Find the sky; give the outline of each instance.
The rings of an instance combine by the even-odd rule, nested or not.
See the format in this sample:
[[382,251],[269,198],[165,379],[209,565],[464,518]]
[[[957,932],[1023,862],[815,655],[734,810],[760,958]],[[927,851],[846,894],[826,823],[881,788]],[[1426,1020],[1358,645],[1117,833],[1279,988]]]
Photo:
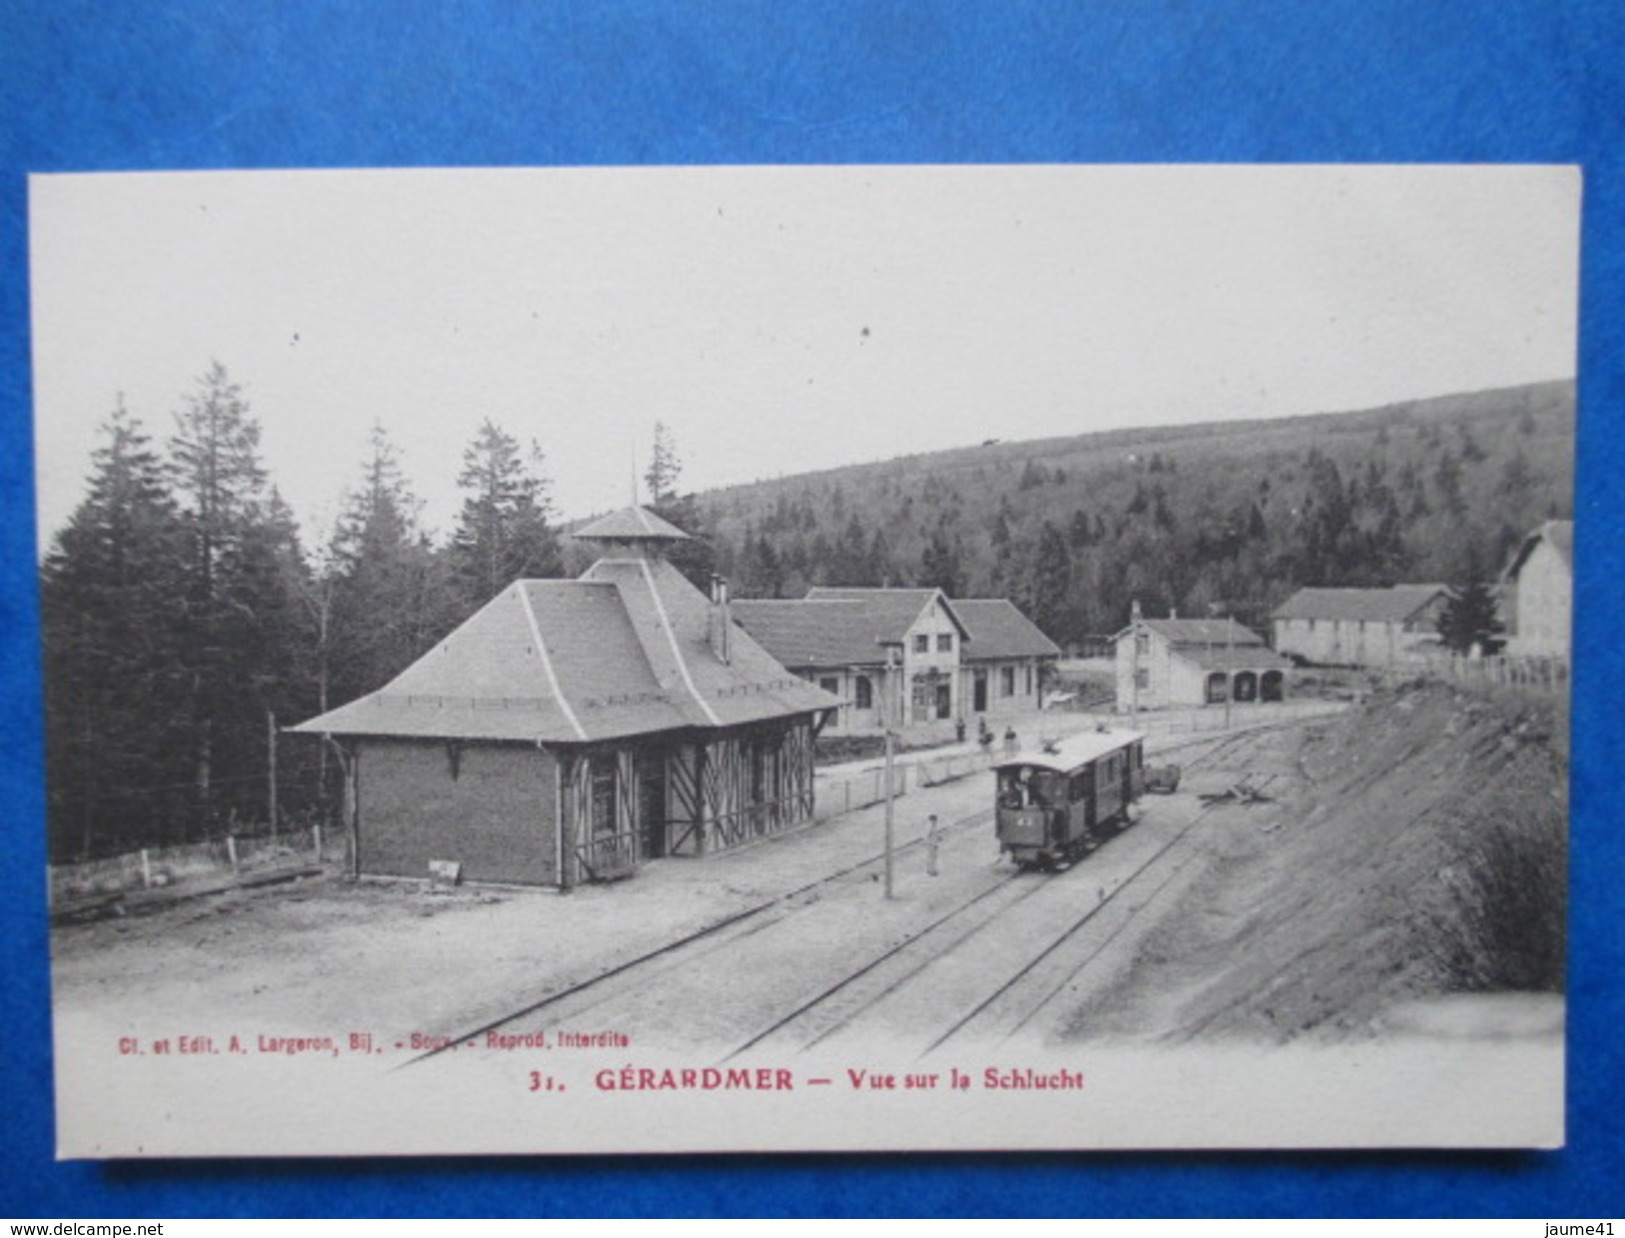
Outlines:
[[557,515],[570,520],[627,504],[660,420],[684,462],[680,488],[696,490],[997,439],[1018,440],[1114,428],[1329,412],[1574,375],[1581,178],[1573,167],[860,167],[238,172],[35,176],[30,181],[30,247],[39,539],[42,551],[82,498],[99,427],[119,396],[159,441],[212,359],[225,365],[261,423],[264,461],[312,544],[324,538],[360,472],[375,422],[394,439],[431,531],[449,533],[462,500],[455,483],[463,450],[487,417],[542,450]]

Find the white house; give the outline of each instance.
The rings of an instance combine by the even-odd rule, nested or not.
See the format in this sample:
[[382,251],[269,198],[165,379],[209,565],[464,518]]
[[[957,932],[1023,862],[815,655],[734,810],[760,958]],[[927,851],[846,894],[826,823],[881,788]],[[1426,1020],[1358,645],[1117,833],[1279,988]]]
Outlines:
[[1451,593],[1444,584],[1402,584],[1384,588],[1302,588],[1273,612],[1274,646],[1278,653],[1309,662],[1329,665],[1384,666],[1402,664],[1439,647],[1437,623]]
[[1230,618],[1202,619],[1155,619],[1138,617],[1114,639],[1118,710],[1204,705],[1232,700],[1241,703],[1280,701],[1284,698],[1289,661],[1269,649],[1261,636]]
[[1525,656],[1568,657],[1571,649],[1573,574],[1573,522],[1555,520],[1546,522],[1523,539],[1503,576],[1503,603],[1508,636],[1507,653]]

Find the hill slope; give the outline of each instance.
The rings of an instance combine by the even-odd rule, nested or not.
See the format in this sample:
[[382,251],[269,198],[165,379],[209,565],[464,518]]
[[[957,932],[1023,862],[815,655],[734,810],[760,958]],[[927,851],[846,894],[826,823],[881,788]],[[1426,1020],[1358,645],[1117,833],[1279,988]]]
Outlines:
[[1264,421],[1114,431],[1019,443],[998,442],[711,491],[691,500],[714,547],[717,567],[732,577],[740,596],[798,596],[811,584],[937,584],[960,596],[1009,595],[1059,640],[1118,628],[1136,597],[1153,613],[1200,610],[1216,602],[1254,625],[1298,586],[1459,579],[1498,572],[1510,544],[1540,520],[1572,515],[1574,385],[1564,381],[1402,403],[1369,410]]
[[[1434,684],[1377,696],[1365,707],[1307,735],[1299,754],[1299,790],[1270,817],[1238,811],[1206,831],[1215,858],[1172,913],[1144,942],[1126,973],[1078,1014],[1071,1035],[1185,1040],[1229,1036],[1274,1041],[1362,1038],[1394,1029],[1417,1008],[1453,994],[1562,994],[1566,932],[1567,763],[1562,711],[1554,702],[1505,693],[1495,698]],[[1486,1028],[1524,1010],[1479,1002],[1471,1016]]]

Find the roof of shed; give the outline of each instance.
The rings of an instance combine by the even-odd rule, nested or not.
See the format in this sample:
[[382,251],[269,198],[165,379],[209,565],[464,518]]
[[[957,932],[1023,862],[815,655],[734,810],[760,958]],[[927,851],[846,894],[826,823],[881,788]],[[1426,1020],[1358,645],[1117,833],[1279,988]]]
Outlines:
[[379,691],[290,729],[305,733],[577,743],[622,738],[684,728],[713,728],[816,712],[840,704],[836,698],[790,674],[744,631],[732,630],[728,664],[717,659],[710,644],[710,602],[664,560],[636,557],[599,560],[578,580],[521,580],[509,587]]
[[968,661],[1025,657],[1059,657],[1061,649],[1007,598],[987,599],[956,599],[951,604],[970,633],[962,657]]
[[867,609],[857,601],[810,599],[780,600],[738,599],[730,604],[735,621],[778,660],[788,666],[816,666],[825,667],[877,664],[885,661],[885,648]]
[[[1176,646],[1230,645],[1235,646],[1261,646],[1266,644],[1260,635],[1227,616],[1218,618],[1161,618],[1140,618],[1140,625],[1160,635]],[[1131,627],[1118,634],[1120,638],[1132,631]]]
[[1409,619],[1440,595],[1450,593],[1446,584],[1402,584],[1384,588],[1302,588],[1273,612],[1272,617],[1278,619],[1314,619],[1401,622]]
[[1519,545],[1504,575],[1508,579],[1516,577],[1532,552],[1543,541],[1551,545],[1571,571],[1573,567],[1573,544],[1574,522],[1566,520],[1551,520],[1544,523],[1526,536]]

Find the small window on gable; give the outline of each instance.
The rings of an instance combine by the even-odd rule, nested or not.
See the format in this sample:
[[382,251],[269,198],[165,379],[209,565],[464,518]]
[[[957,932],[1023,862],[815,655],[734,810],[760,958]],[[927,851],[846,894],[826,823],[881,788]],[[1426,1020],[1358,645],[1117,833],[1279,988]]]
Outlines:
[[953,637],[951,633],[940,633],[937,638],[937,648],[938,652],[951,652],[953,648]]
[[913,648],[916,653],[928,653],[930,650],[930,636],[927,634],[917,634],[914,638]]
[[1135,635],[1136,651],[1139,655],[1147,655],[1150,651],[1150,645],[1149,634],[1144,632],[1140,632]]

